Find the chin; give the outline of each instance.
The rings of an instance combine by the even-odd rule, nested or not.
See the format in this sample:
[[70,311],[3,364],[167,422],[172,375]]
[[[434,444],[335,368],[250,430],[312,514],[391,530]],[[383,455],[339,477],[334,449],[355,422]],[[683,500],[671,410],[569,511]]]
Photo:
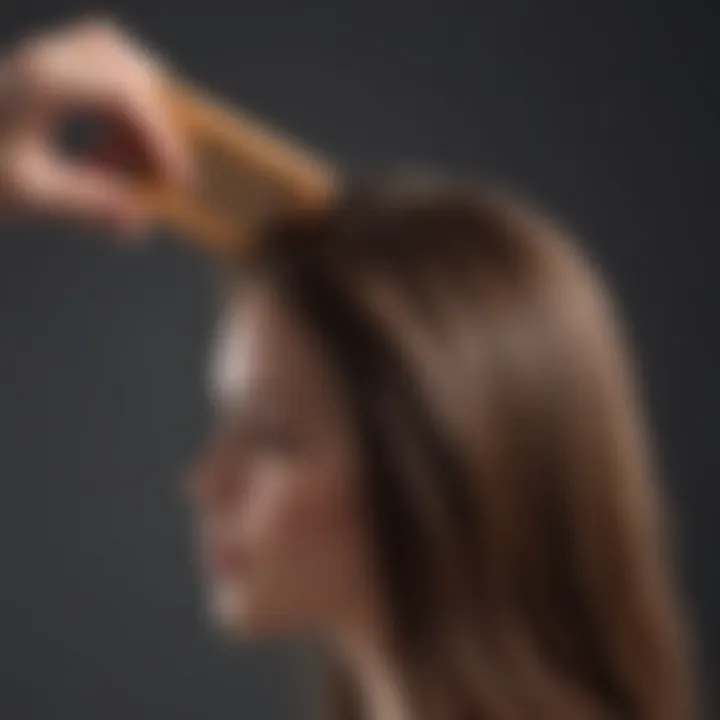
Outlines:
[[229,637],[248,638],[282,637],[293,634],[295,628],[278,614],[271,611],[269,604],[253,596],[247,587],[229,586],[216,586],[210,589],[208,604],[211,623]]

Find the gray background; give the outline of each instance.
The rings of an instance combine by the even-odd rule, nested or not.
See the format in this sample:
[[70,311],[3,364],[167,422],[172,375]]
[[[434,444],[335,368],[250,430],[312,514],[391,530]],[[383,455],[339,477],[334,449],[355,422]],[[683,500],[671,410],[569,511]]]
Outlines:
[[[405,160],[498,178],[537,198],[575,225],[615,283],[637,337],[678,529],[680,556],[703,653],[708,686],[720,681],[720,571],[718,565],[718,360],[717,64],[718,6],[712,2],[456,0],[266,0],[250,3],[137,0],[111,8],[189,73],[303,137],[352,169]],[[302,652],[275,645],[254,648],[225,646],[207,630],[192,570],[178,477],[208,424],[208,411],[203,394],[204,357],[214,311],[212,270],[195,252],[165,238],[146,253],[123,253],[87,233],[13,226],[4,228],[0,245],[0,571],[0,716],[5,720],[298,718],[308,697],[297,671],[304,668]],[[71,2],[9,1],[0,6],[0,32],[4,40],[88,8]]]

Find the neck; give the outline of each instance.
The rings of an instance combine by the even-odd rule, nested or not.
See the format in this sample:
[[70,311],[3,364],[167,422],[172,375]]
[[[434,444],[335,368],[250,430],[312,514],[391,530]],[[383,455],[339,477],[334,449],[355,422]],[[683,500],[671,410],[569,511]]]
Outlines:
[[389,636],[381,611],[382,603],[367,600],[358,604],[350,622],[346,622],[342,631],[336,634],[335,643],[341,661],[349,673],[351,681],[357,690],[360,704],[360,716],[368,720],[410,720],[411,716],[407,694],[404,689],[401,672],[389,647]]
[[410,715],[407,698],[400,681],[400,674],[387,653],[381,647],[373,645],[364,640],[350,646],[345,644],[342,649],[343,661],[351,676],[351,680],[358,691],[361,716],[367,720],[410,720]]

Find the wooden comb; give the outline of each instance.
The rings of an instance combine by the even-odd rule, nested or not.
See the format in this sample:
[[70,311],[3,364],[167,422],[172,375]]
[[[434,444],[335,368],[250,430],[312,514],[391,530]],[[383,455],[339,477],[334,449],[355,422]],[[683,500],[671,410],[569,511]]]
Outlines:
[[185,239],[213,252],[236,251],[253,240],[264,223],[280,216],[317,208],[330,201],[335,192],[336,174],[333,167],[299,144],[232,106],[225,105],[192,85],[183,82],[167,84],[167,100],[173,118],[190,147],[194,162],[194,176],[191,188],[169,187],[157,181],[143,180],[138,182],[138,189],[144,202],[158,221],[180,232]]

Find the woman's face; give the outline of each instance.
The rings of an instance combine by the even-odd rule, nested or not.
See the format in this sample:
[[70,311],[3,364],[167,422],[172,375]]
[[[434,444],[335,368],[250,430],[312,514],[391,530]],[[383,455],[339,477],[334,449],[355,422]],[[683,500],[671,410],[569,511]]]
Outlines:
[[267,286],[256,283],[243,289],[226,309],[212,357],[211,382],[218,417],[216,429],[192,479],[202,571],[206,582],[213,616],[228,628],[255,634],[324,631],[352,611],[368,590],[368,544],[360,492],[361,462],[340,382],[320,343]]

